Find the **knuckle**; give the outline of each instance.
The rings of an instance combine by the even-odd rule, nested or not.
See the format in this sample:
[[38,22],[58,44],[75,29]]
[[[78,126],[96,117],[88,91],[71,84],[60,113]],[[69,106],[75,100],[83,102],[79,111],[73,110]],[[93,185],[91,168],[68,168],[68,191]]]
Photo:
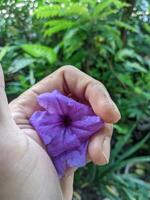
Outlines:
[[61,71],[65,72],[69,70],[77,70],[77,68],[75,66],[71,65],[66,65],[62,66],[58,69]]
[[91,91],[95,91],[95,90],[96,88],[97,90],[96,91],[98,91],[100,92],[102,97],[104,98],[102,99],[106,99],[105,100],[104,104],[106,104],[108,100],[110,97],[110,96],[105,86],[104,85],[104,84],[97,80],[93,79],[91,79],[91,81],[89,83],[89,88]]

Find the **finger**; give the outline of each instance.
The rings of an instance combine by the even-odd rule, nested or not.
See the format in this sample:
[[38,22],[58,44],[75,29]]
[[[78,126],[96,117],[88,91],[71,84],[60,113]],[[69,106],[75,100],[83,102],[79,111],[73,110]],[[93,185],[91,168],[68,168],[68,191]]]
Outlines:
[[29,89],[23,93],[17,98],[12,101],[9,105],[13,115],[13,117],[15,120],[17,124],[28,124],[28,120],[29,118],[32,114],[34,112],[41,109],[37,101],[37,96],[42,93],[46,92],[50,92],[55,89],[57,89],[63,92],[63,77],[58,75],[57,72],[60,70],[58,70],[43,79]]
[[[111,124],[105,124],[105,125],[101,130],[100,132],[99,132],[91,138],[88,147],[88,153],[87,158],[88,162],[92,161],[94,164],[103,165],[107,164],[109,162],[110,152],[110,144],[113,131],[113,125]],[[73,174],[78,169],[76,168],[71,168],[69,169],[68,169],[65,176],[67,177]]]
[[109,123],[113,123],[117,122],[120,118],[120,113],[117,107],[113,101],[112,100],[107,90],[103,84],[77,69],[73,67],[65,67],[63,71],[64,82],[66,83],[66,87],[70,92],[74,96],[75,96],[79,99],[85,100],[89,102],[93,109],[96,114],[102,117],[103,120]]
[[60,184],[62,189],[63,195],[65,200],[71,200],[73,195],[73,184],[74,178],[74,174],[73,172],[70,176],[66,176],[62,178],[61,177]]
[[45,92],[49,92],[55,89],[57,89],[66,94],[70,93],[77,98],[82,101],[87,101],[92,107],[95,113],[100,116],[105,121],[109,123],[113,123],[117,122],[120,118],[120,113],[117,107],[113,101],[112,100],[109,94],[103,84],[82,72],[74,67],[70,66],[66,66],[59,69],[54,73],[48,76],[44,79],[35,85],[21,96],[24,98],[24,105],[29,103],[29,101],[32,105],[32,111],[27,109],[26,110],[28,117],[33,113],[30,112],[34,112],[34,109],[37,109],[37,103],[36,99],[37,95]]
[[88,148],[88,156],[91,161],[95,164],[102,165],[107,164],[109,162],[110,152],[110,145],[113,129],[113,128],[112,124],[105,124],[105,125],[101,130],[100,132],[93,136],[90,140]]

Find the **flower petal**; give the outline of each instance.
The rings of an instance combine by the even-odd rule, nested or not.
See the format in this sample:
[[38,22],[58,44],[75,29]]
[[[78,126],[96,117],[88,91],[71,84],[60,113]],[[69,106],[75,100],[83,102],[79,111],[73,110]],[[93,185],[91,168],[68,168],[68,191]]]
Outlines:
[[54,157],[51,158],[55,167],[60,178],[63,177],[66,170],[68,168],[66,160],[66,154],[65,153],[60,156]]
[[72,132],[74,132],[80,140],[84,141],[88,139],[92,134],[93,136],[93,133],[97,132],[102,127],[104,123],[102,119],[99,117],[94,115],[92,116],[84,116],[80,119],[82,120],[74,121],[72,123],[72,128],[71,126]]
[[67,164],[70,167],[80,167],[85,165],[87,161],[86,156],[87,158],[87,151],[88,141],[83,143],[82,143],[80,147],[79,148],[74,150],[71,152],[67,152],[66,156]]
[[70,128],[62,128],[60,132],[58,137],[55,137],[55,139],[51,141],[51,143],[47,146],[47,150],[51,156],[59,156],[57,155],[64,153],[62,152],[71,151],[73,149],[75,149],[79,147],[80,147],[81,143],[77,136],[72,132]]
[[52,160],[55,166],[59,176],[60,177],[64,176],[65,173],[68,168],[73,167],[81,167],[85,165],[87,161],[87,158],[86,158],[88,142],[84,142],[86,143],[82,143],[82,144],[78,149],[74,149],[74,150],[70,152],[68,151],[69,152],[64,152],[64,153],[56,157],[52,157]]
[[38,96],[38,102],[40,105],[41,106],[51,114],[55,114],[57,113],[59,115],[68,115],[73,119],[79,119],[81,116],[86,115],[92,115],[94,114],[91,108],[88,106],[84,104],[78,102],[74,100],[69,97],[63,95],[59,92],[56,90],[55,90],[50,93],[45,93]]
[[52,140],[54,138],[58,135],[59,137],[59,134],[61,131],[62,130],[60,126],[61,123],[60,118],[58,115],[48,115],[50,114],[46,111],[37,111],[31,116],[30,121],[30,122],[32,125],[34,127],[41,138],[45,145],[49,144]]

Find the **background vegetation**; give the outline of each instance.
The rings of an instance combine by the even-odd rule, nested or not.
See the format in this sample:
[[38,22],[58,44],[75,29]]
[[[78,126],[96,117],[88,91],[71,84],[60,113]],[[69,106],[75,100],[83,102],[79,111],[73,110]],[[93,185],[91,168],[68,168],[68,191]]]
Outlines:
[[75,185],[74,200],[86,200],[84,199],[95,200],[107,199],[114,200],[150,200],[150,103],[150,4],[149,0],[82,0],[78,1],[74,0],[0,0],[0,61],[4,69],[6,80],[6,87],[9,100],[13,99],[36,82],[59,67],[65,64],[70,64],[75,66],[99,80],[105,84],[114,100],[120,108],[122,115],[122,119],[120,123],[114,126],[115,132],[112,145],[111,163],[104,167],[94,166],[90,164],[83,169],[78,170],[75,179]]

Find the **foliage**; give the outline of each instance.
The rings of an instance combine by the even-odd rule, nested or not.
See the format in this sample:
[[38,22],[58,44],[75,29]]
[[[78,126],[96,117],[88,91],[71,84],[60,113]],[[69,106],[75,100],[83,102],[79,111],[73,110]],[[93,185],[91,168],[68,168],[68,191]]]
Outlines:
[[[150,141],[150,109],[149,105],[150,99],[150,56],[149,52],[150,44],[150,6],[148,0],[96,0],[82,0],[78,1],[74,0],[50,0],[45,2],[44,0],[33,1],[23,0],[4,0],[0,2],[0,16],[2,19],[0,22],[0,62],[2,63],[6,75],[7,91],[10,100],[28,88],[33,84],[62,65],[66,64],[70,64],[75,66],[104,83],[108,89],[112,97],[120,108],[122,115],[122,119],[120,123],[114,126],[115,134],[112,145],[113,149],[110,164],[104,167],[98,167],[90,164],[84,169],[77,172],[75,184],[75,199],[80,199],[81,194],[83,199],[94,199],[100,199],[104,197],[113,200],[122,200],[146,199],[150,198],[150,187],[148,178],[150,173],[150,161],[148,145]],[[87,191],[82,194],[81,191]]]

